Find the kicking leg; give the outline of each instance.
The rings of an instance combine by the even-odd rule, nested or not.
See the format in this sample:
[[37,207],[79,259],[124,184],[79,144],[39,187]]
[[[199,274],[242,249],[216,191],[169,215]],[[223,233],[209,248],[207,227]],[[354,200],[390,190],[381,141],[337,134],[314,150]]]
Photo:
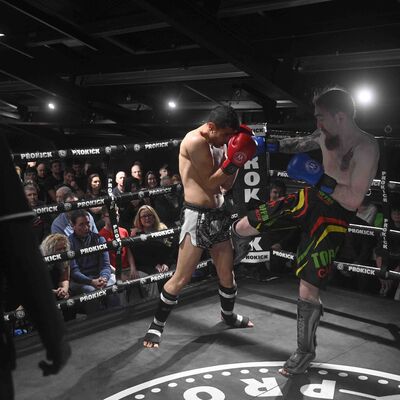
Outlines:
[[237,293],[237,287],[234,278],[232,260],[233,262],[233,252],[229,241],[225,241],[216,244],[210,249],[210,253],[216,268],[219,279],[219,294],[221,305],[221,316],[225,323],[230,326],[243,328],[244,327],[254,327],[253,323],[248,318],[233,312]]

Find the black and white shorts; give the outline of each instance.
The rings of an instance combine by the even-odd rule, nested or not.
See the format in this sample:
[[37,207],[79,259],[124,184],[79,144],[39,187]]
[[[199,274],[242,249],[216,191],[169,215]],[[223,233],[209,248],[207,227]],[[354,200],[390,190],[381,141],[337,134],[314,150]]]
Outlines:
[[224,207],[216,208],[207,208],[201,207],[185,202],[181,212],[181,229],[179,243],[183,241],[187,233],[190,235],[193,246],[207,249],[218,243],[229,240],[230,238],[230,229],[231,221],[230,214],[226,211]]

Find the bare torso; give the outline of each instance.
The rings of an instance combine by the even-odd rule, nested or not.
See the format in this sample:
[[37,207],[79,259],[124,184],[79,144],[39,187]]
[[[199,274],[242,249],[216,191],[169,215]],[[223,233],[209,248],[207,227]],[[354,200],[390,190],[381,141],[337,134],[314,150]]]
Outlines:
[[342,139],[338,147],[332,150],[328,150],[325,143],[326,137],[322,131],[316,130],[311,136],[300,139],[296,138],[283,139],[281,142],[281,148],[283,152],[297,152],[314,150],[320,147],[322,154],[325,173],[333,178],[337,181],[337,185],[332,195],[344,208],[353,211],[357,210],[361,204],[375,176],[377,170],[379,157],[379,150],[377,142],[372,136],[358,129],[353,131]]
[[[201,133],[199,128],[188,133],[181,143],[179,155],[179,169],[184,189],[185,201],[202,207],[213,208],[218,207],[221,203],[221,193],[219,185],[210,185],[207,178],[218,170],[224,158],[224,148],[218,148],[210,145]],[[197,162],[201,159],[201,163]]]

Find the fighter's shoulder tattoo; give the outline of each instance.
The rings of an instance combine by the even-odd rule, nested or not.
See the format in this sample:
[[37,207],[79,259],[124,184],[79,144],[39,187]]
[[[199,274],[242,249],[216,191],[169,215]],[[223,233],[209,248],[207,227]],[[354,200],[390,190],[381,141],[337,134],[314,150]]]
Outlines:
[[309,135],[298,137],[292,137],[279,140],[279,148],[282,153],[291,153],[306,152],[318,149],[320,148],[319,139],[321,133],[319,128]]

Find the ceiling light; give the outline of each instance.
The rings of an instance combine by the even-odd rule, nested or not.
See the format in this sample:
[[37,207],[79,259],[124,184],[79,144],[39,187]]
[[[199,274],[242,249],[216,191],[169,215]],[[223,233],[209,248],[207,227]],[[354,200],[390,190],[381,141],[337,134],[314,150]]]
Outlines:
[[56,107],[54,103],[50,102],[49,104],[48,102],[48,108],[51,110],[55,110]]
[[375,100],[375,94],[372,88],[366,87],[365,87],[358,89],[356,92],[356,101],[359,105],[363,106],[367,106],[373,104]]
[[168,102],[169,109],[170,108],[176,108],[177,105],[176,105],[175,101],[172,101],[172,100]]
[[0,33],[0,37],[4,37],[6,35],[4,33]]

